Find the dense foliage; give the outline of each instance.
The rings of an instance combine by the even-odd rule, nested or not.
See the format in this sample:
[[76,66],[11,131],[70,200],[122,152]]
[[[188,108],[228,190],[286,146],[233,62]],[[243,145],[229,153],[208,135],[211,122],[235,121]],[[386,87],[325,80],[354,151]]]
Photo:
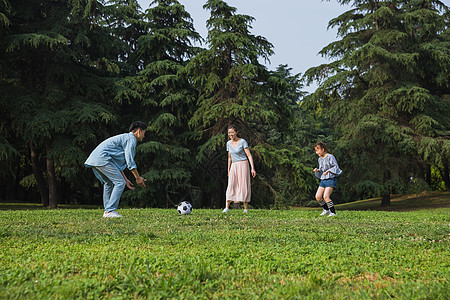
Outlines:
[[340,1],[340,3],[353,4],[353,9],[330,21],[329,27],[336,27],[341,39],[328,45],[320,53],[335,60],[331,63],[309,69],[304,77],[309,81],[318,80],[320,85],[316,92],[307,99],[310,104],[321,109],[332,121],[338,133],[339,149],[345,180],[344,190],[348,193],[347,198],[368,197],[384,194],[383,204],[389,205],[389,194],[406,192],[412,185],[420,188],[433,185],[432,170],[438,171],[446,189],[450,188],[449,170],[450,154],[450,79],[448,71],[450,67],[450,14],[448,8],[441,1]]
[[182,72],[186,66],[186,62],[200,50],[192,45],[201,41],[200,35],[194,30],[191,17],[177,1],[169,0],[156,0],[143,16],[145,22],[145,34],[139,37],[134,55],[142,68],[137,75],[126,78],[124,85],[127,89],[119,96],[124,103],[129,100],[132,104],[127,109],[127,114],[135,119],[144,120],[149,126],[146,134],[151,137],[138,147],[136,159],[142,176],[148,180],[148,188],[138,190],[125,194],[125,201],[140,206],[152,206],[167,207],[175,205],[190,191],[190,179],[192,175],[192,155],[196,147],[192,144],[195,134],[188,125],[190,117],[195,109],[196,92]]
[[83,163],[95,146],[107,137],[125,132],[131,121],[139,119],[149,124],[147,138],[138,146],[136,157],[141,174],[148,180],[148,188],[125,192],[123,202],[135,206],[169,207],[184,199],[190,199],[196,207],[223,207],[227,181],[225,144],[227,125],[234,123],[239,127],[241,136],[249,142],[258,175],[252,182],[253,192],[252,204],[256,207],[275,207],[304,204],[312,200],[317,183],[311,171],[318,163],[312,147],[318,139],[329,143],[344,171],[336,201],[350,201],[365,197],[431,188],[449,189],[450,126],[449,69],[450,65],[449,8],[439,1],[339,1],[352,4],[355,8],[329,22],[331,27],[337,27],[341,40],[324,47],[323,54],[337,61],[311,69],[305,75],[306,82],[321,80],[320,88],[306,99],[300,74],[292,74],[288,65],[281,65],[275,70],[269,70],[261,63],[273,54],[273,45],[263,37],[251,33],[252,16],[238,14],[237,9],[220,0],[206,0],[204,7],[211,14],[207,22],[208,34],[204,40],[195,30],[189,14],[177,0],[154,0],[145,13],[135,0],[0,0],[0,177],[2,184],[0,200],[41,201],[44,206],[57,207],[59,203],[100,203],[100,185]]

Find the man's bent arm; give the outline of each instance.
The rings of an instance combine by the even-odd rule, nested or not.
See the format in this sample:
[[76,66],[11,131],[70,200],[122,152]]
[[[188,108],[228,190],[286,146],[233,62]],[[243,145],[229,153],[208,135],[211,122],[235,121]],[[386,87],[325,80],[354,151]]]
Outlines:
[[135,177],[136,179],[136,183],[141,187],[145,187],[145,182],[143,181],[147,181],[139,175],[137,168],[132,169],[131,171]]

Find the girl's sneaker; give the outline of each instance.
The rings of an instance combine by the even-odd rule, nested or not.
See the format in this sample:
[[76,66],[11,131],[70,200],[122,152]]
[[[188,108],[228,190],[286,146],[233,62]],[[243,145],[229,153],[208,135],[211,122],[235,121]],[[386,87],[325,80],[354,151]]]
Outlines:
[[330,210],[327,210],[323,209],[322,214],[321,212],[320,216],[329,215],[330,214]]
[[331,213],[327,216],[330,217],[337,216],[337,213],[333,213],[329,212]]
[[246,209],[245,208],[243,212],[245,213],[248,213],[248,210]]
[[226,208],[221,212],[225,213],[229,211],[229,210],[230,209]]

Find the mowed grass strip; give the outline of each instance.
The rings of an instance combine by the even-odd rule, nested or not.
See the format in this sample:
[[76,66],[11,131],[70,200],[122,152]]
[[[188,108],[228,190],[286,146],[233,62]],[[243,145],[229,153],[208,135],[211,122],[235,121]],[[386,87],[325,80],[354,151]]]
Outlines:
[[340,211],[336,218],[319,217],[320,210],[251,210],[245,215],[240,209],[224,214],[217,210],[194,210],[191,215],[180,216],[175,209],[122,209],[123,218],[103,220],[101,210],[66,209],[62,210],[0,210],[0,299],[63,299],[72,298],[95,299],[131,298],[152,299],[184,298],[195,299],[295,299],[385,299],[389,298],[410,299],[449,299],[449,270],[450,208],[441,209],[404,212],[360,211]]

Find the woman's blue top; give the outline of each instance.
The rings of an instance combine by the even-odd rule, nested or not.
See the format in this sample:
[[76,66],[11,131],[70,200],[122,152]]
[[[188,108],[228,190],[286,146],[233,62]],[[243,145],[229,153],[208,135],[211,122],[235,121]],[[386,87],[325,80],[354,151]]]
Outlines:
[[249,147],[246,141],[242,138],[238,141],[238,142],[236,146],[233,147],[231,144],[231,140],[230,139],[227,143],[227,150],[230,154],[232,163],[233,162],[247,160],[247,157],[244,150],[244,149]]

